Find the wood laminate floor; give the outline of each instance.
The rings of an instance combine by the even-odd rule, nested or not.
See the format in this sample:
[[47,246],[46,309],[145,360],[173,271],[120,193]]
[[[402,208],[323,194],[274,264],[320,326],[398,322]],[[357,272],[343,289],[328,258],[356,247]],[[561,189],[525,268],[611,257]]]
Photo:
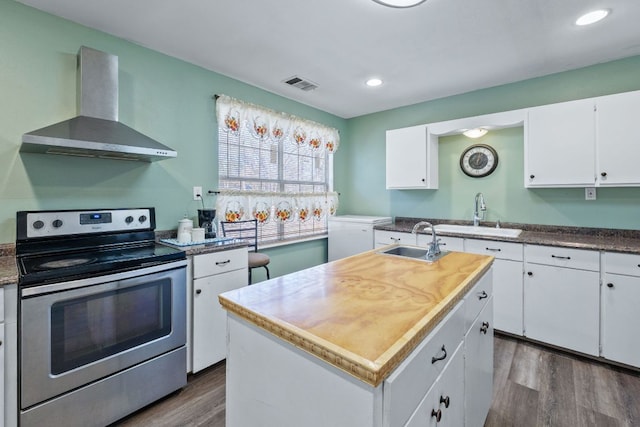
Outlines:
[[[493,402],[484,427],[533,426],[539,427],[546,426],[577,427],[640,426],[640,375],[523,341],[498,335],[495,339],[494,368],[494,389]],[[225,405],[225,364],[222,362],[204,371],[189,377],[188,385],[181,390],[115,424],[124,427],[152,426],[157,427],[195,426],[224,427]]]

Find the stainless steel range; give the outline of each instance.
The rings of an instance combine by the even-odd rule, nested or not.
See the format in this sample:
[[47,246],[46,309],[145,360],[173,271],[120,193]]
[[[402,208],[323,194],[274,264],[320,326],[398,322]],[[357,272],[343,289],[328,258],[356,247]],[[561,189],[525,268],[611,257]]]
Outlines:
[[19,364],[20,426],[60,425],[71,426],[104,426],[186,385],[186,259],[185,252],[154,243],[155,208],[117,209],[18,212],[16,252],[19,270]]

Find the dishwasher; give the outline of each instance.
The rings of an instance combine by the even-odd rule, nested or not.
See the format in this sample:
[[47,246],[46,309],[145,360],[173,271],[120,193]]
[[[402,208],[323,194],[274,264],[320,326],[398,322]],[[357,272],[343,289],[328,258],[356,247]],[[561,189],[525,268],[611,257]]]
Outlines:
[[328,223],[328,261],[332,261],[366,251],[374,248],[374,226],[389,224],[392,222],[392,218],[388,217],[355,215],[342,215],[330,217]]

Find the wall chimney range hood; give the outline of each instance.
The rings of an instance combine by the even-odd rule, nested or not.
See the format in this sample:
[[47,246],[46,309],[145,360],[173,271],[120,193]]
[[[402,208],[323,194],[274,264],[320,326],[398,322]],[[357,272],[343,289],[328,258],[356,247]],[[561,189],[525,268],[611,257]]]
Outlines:
[[20,151],[24,152],[67,155],[152,162],[177,156],[177,152],[123,124],[118,121],[118,57],[101,51],[82,46],[78,53],[77,96],[78,116],[28,133],[24,134]]

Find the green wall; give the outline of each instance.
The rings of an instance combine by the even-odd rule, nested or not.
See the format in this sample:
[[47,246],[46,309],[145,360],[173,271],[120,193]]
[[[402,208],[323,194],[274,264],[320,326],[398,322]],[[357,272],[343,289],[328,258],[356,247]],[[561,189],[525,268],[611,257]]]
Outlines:
[[[385,190],[385,130],[454,119],[640,89],[640,55],[599,65],[459,95],[355,118],[348,121],[349,142],[341,147],[346,162],[336,174],[335,188],[341,193],[340,212],[382,215],[472,220],[474,195],[479,191],[485,194],[488,210],[487,219],[494,221],[581,226],[640,229],[640,188],[598,188],[596,201],[584,201],[584,189],[525,189],[523,168],[523,127],[491,132],[475,141],[462,136],[439,138],[439,190]],[[477,141],[494,146],[499,154],[499,166],[491,176],[479,179],[466,177],[459,168],[459,157],[464,149]]]
[[[206,189],[217,189],[217,127],[213,94],[221,93],[338,128],[342,134],[346,134],[346,120],[179,60],[36,10],[10,0],[0,0],[0,243],[15,242],[15,213],[20,210],[155,206],[158,214],[157,225],[158,230],[176,229],[178,220],[185,215],[195,217],[199,202],[192,201],[192,186],[199,185]],[[76,114],[76,55],[81,44],[119,56],[119,113],[120,121],[176,150],[179,157],[150,164],[124,161],[19,153],[23,133],[72,117]],[[273,270],[280,274],[326,261],[326,240],[273,249]],[[290,254],[301,252],[306,255],[293,263],[286,261]],[[205,204],[211,208],[216,200],[205,196]]]

